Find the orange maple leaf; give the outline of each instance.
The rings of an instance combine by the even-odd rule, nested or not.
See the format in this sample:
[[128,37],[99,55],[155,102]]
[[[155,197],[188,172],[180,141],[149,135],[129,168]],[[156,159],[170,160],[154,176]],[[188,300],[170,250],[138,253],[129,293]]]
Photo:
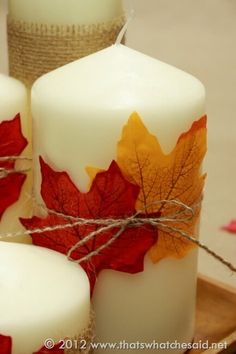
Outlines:
[[87,166],[85,169],[89,178],[88,187],[89,190],[96,176],[99,172],[104,172],[105,170],[100,168],[91,166]]
[[[204,185],[205,175],[201,175],[201,169],[202,161],[206,152],[206,116],[193,123],[191,129],[180,136],[175,147],[172,152],[168,154],[164,154],[157,138],[148,131],[137,113],[133,113],[123,129],[122,137],[118,144],[117,161],[122,172],[127,179],[140,187],[140,192],[136,206],[137,210],[143,210],[149,213],[160,212],[162,216],[174,215],[180,211],[177,205],[168,203],[158,204],[154,203],[163,200],[178,200],[191,207],[200,202]],[[181,237],[179,233],[163,229],[159,231],[159,237],[157,243],[150,249],[150,255],[153,262],[157,262],[166,257],[182,258],[194,246],[193,243]],[[189,222],[173,221],[168,225],[184,231],[191,235],[195,234],[198,222],[200,208],[197,208],[195,214]]]

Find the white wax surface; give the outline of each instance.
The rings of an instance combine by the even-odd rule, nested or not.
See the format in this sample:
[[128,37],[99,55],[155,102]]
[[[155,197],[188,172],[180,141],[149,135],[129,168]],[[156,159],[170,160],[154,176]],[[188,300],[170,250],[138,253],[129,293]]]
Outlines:
[[87,327],[89,321],[90,307],[90,295],[88,278],[81,267],[67,260],[65,256],[53,251],[35,246],[0,242],[0,334],[11,336],[13,340],[13,350],[12,354],[31,354],[40,349],[47,338],[52,338],[56,342],[67,337],[72,338],[76,335],[80,334],[83,329]]
[[[27,92],[25,86],[19,81],[2,74],[0,74],[0,122],[13,119],[19,112],[21,115],[21,121],[23,134],[29,142],[31,134],[30,130],[31,130],[28,117],[27,96]],[[18,219],[20,217],[26,217],[29,215],[31,206],[29,194],[31,193],[31,180],[29,177],[23,186],[20,198],[17,202],[8,208],[4,214],[0,222],[0,234],[18,231],[23,228]],[[18,168],[28,168],[30,163],[17,163]],[[21,154],[25,156],[30,156],[30,146]],[[18,236],[17,241],[25,239],[26,238],[19,238]]]
[[[168,152],[173,148],[180,134],[191,126],[192,121],[201,117],[205,111],[205,91],[203,86],[197,79],[182,71],[121,45],[115,45],[99,52],[62,67],[38,79],[33,87],[32,94],[32,104],[34,132],[35,156],[42,155],[46,157],[60,168],[69,172],[75,183],[79,184],[82,189],[86,190],[88,182],[85,166],[98,166],[106,169],[116,156],[116,147],[123,127],[132,112],[137,111],[151,132],[157,136],[164,150]],[[37,190],[40,184],[37,180]],[[36,180],[40,174],[36,173]]]
[[[40,201],[40,174],[37,161],[40,154],[55,168],[67,171],[80,188],[85,191],[88,185],[88,178],[84,170],[85,166],[91,165],[106,169],[112,160],[116,158],[116,147],[123,127],[132,112],[137,111],[150,131],[157,136],[165,152],[169,152],[174,146],[180,134],[190,128],[191,124],[205,113],[205,91],[203,85],[194,77],[166,64],[137,52],[121,45],[116,45],[58,69],[40,78],[33,87],[32,96],[35,154],[35,188],[36,196]],[[144,273],[133,276],[113,271],[104,271],[100,274],[94,294],[94,302],[97,315],[97,328],[98,338],[102,341],[123,339],[129,341],[154,339],[159,342],[174,339],[181,341],[191,341],[194,333],[195,286],[196,278],[196,253],[192,252],[182,260],[167,259],[154,266],[147,258]],[[173,350],[173,354],[181,352]]]
[[4,120],[9,120],[13,118],[16,114],[20,112],[22,116],[23,133],[27,136],[28,131],[26,115],[27,103],[27,94],[25,86],[19,81],[13,78],[7,76],[0,73],[0,122]]
[[122,0],[49,0],[9,0],[9,13],[12,18],[32,22],[36,22],[54,24],[89,24],[108,21],[122,14]]
[[[145,272],[134,275],[126,274],[109,270],[104,271],[100,276],[95,289],[95,294],[93,303],[96,313],[97,341],[108,342],[119,342],[124,340],[130,343],[135,342],[152,343],[154,339],[158,343],[172,342],[187,343],[192,341],[195,327],[195,308],[197,254],[196,250],[190,252],[183,260],[166,259],[154,265],[151,262],[146,256],[145,265]],[[140,351],[131,351],[136,354],[140,352],[146,354],[150,353],[179,354],[184,352],[184,350],[165,349],[160,351],[148,349]],[[127,353],[127,349],[115,351],[115,353]],[[99,350],[95,352],[103,354],[103,350]]]

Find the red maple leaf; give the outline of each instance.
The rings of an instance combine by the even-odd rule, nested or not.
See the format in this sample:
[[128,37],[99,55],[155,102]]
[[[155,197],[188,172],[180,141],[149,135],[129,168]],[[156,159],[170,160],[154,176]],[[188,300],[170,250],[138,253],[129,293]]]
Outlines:
[[43,347],[38,351],[32,354],[62,354],[64,353],[64,349],[61,349],[62,345],[61,343],[56,345],[51,349],[47,349],[45,346]]
[[[0,354],[11,354],[12,352],[12,338],[9,336],[0,335]],[[63,354],[65,350],[61,349],[62,345],[60,343],[56,345],[51,349],[47,349],[45,346],[43,347],[38,351],[32,354]]]
[[0,335],[0,354],[11,354],[12,346],[12,341],[11,337],[7,336]]
[[[5,161],[1,159],[2,158],[13,156],[19,156],[27,144],[27,140],[23,136],[21,130],[20,115],[18,114],[15,118],[9,121],[4,121],[0,123],[0,169],[13,170],[15,165],[15,160],[9,160]],[[21,190],[21,189],[26,177],[24,173],[11,173],[6,176],[0,174],[0,219],[7,208],[18,200]]]
[[[97,174],[88,193],[81,193],[73,183],[66,172],[55,172],[40,158],[42,177],[41,193],[47,208],[66,215],[89,219],[103,219],[110,218],[117,219],[129,217],[136,213],[135,206],[140,189],[139,187],[127,181],[122,174],[116,162],[114,160],[107,171],[103,171]],[[87,273],[90,280],[91,289],[93,289],[97,276],[102,269],[111,269],[131,273],[131,274],[143,271],[144,256],[157,239],[157,233],[152,226],[140,226],[136,228],[126,228],[120,236],[108,247],[102,250],[98,255],[95,255],[88,261],[80,263]],[[33,243],[37,245],[45,247],[67,254],[73,245],[98,228],[95,224],[75,226],[67,229],[45,232],[41,234],[32,234]],[[114,227],[113,229],[103,232],[73,252],[71,256],[76,260],[80,259],[105,244],[120,230]],[[45,218],[34,217],[30,219],[21,219],[23,225],[30,230],[47,226],[63,225],[68,223],[69,219],[56,215],[50,214]]]

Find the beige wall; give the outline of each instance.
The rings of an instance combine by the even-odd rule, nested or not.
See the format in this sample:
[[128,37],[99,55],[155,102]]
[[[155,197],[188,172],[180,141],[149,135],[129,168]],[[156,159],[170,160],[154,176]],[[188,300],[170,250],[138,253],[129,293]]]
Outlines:
[[[127,37],[128,44],[132,47],[191,73],[199,78],[205,84],[208,95],[209,137],[209,150],[205,165],[208,174],[203,213],[201,231],[202,240],[236,264],[236,237],[220,231],[220,226],[228,222],[231,218],[236,217],[236,47],[236,0],[133,0],[133,6],[136,12],[136,16],[130,26]],[[236,276],[234,276],[222,266],[201,252],[199,266],[201,272],[236,286]],[[0,71],[6,71],[7,65],[6,59],[5,28],[4,20],[6,0],[0,0]]]

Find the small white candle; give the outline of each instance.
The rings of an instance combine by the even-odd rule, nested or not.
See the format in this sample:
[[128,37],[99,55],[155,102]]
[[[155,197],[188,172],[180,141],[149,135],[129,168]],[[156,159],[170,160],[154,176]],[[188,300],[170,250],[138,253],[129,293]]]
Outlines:
[[41,0],[37,2],[29,0],[9,0],[9,14],[12,18],[29,22],[35,22],[53,24],[63,24],[67,25],[72,24],[89,24],[109,21],[123,14],[122,4],[121,0],[78,0]]
[[[27,93],[25,86],[20,82],[7,76],[0,74],[0,122],[10,120],[14,118],[19,112],[21,116],[21,122],[23,134],[29,142],[31,134],[28,118]],[[18,219],[20,217],[26,217],[30,215],[30,210],[31,206],[30,199],[31,187],[32,179],[28,177],[23,186],[19,200],[6,210],[0,222],[0,234],[5,234],[9,232],[14,232],[22,230],[22,226]],[[26,156],[30,157],[30,142],[29,145],[22,154]],[[31,163],[20,163],[18,167],[30,167]],[[18,237],[17,240],[26,240],[27,238]]]
[[53,251],[30,245],[15,244],[4,242],[0,242],[0,287],[1,291],[0,296],[0,335],[12,336],[13,346],[12,354],[31,354],[39,350],[44,345],[44,341],[49,338],[53,339],[55,343],[66,338],[72,339],[80,334],[89,325],[90,307],[90,298],[89,283],[86,275],[82,268],[75,264],[67,260],[65,256]]
[[[32,100],[35,146],[35,192],[40,201],[40,174],[38,160],[39,154],[55,168],[67,171],[78,186],[85,191],[88,185],[88,177],[85,171],[86,166],[97,166],[101,168],[107,168],[112,160],[116,158],[116,148],[123,126],[134,111],[138,112],[149,131],[157,136],[164,151],[169,152],[173,149],[180,134],[189,129],[193,121],[205,114],[205,91],[203,85],[194,77],[166,64],[121,45],[115,45],[104,50],[58,69],[39,79],[33,87]],[[124,340],[128,342],[139,341],[149,342],[154,339],[158,342],[172,341],[187,342],[192,340],[194,333],[195,298],[197,263],[196,251],[192,251],[181,260],[166,259],[154,265],[146,258],[144,272],[134,275],[105,270],[100,274],[94,293],[94,303],[96,314],[98,339],[105,342]],[[172,354],[180,353],[184,350],[171,350]]]

